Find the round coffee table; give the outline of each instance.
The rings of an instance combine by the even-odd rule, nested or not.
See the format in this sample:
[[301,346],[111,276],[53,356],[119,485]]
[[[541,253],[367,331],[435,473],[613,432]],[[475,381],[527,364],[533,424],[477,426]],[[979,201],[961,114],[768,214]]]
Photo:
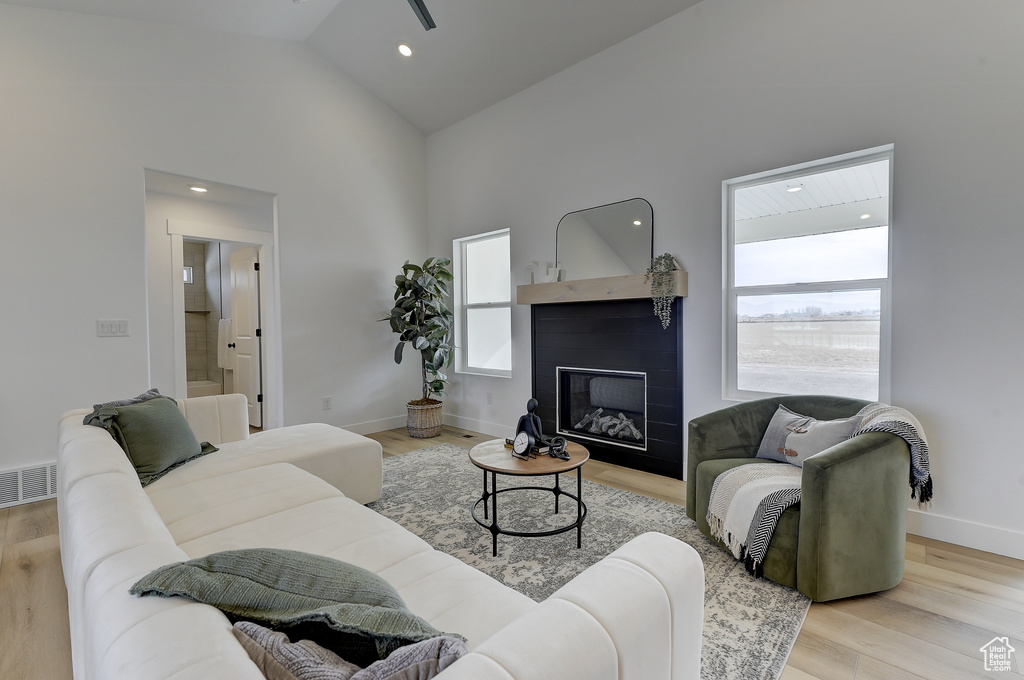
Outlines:
[[[549,536],[566,532],[575,528],[577,532],[577,548],[581,547],[582,525],[588,510],[582,499],[582,475],[580,469],[589,458],[589,453],[585,447],[574,442],[569,442],[566,449],[570,456],[570,460],[564,460],[545,454],[526,460],[514,457],[502,438],[482,443],[472,448],[469,453],[470,461],[477,467],[483,470],[484,487],[482,496],[471,506],[471,513],[475,521],[492,533],[493,556],[497,556],[497,538],[499,534],[514,536],[535,537]],[[522,490],[536,490],[553,492],[555,500],[555,513],[559,513],[559,498],[563,495],[576,501],[576,517],[573,523],[552,530],[533,532],[514,531],[501,528],[498,524],[497,495]],[[518,477],[555,475],[555,487],[519,486],[497,490],[496,481],[498,474]],[[559,483],[559,475],[577,469],[577,491],[575,495],[562,489]],[[483,520],[477,514],[477,508],[483,504]],[[489,518],[487,500],[492,500]],[[490,485],[487,481],[490,473]]]

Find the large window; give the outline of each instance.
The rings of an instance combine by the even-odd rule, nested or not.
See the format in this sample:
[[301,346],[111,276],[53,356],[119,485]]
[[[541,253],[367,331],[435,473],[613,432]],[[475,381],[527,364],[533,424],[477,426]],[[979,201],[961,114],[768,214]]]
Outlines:
[[457,319],[457,331],[456,368],[458,372],[511,377],[511,288],[509,230],[505,230],[454,240],[453,246],[456,288],[455,300]]
[[724,302],[725,308],[723,388],[725,398],[745,399],[777,394],[827,394],[882,401],[889,397],[890,201],[892,146],[853,154],[724,182]]

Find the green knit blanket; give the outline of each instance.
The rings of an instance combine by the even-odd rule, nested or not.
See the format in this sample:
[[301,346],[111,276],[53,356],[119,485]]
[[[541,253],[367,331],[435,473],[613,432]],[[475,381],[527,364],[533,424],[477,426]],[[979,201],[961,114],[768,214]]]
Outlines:
[[384,658],[399,647],[445,634],[409,611],[401,597],[384,579],[358,566],[323,556],[288,550],[255,548],[214,553],[204,557],[160,567],[135,583],[129,592],[136,595],[181,596],[216,607],[227,614],[233,621],[248,620],[287,633],[292,640],[309,639],[333,651],[347,661],[363,666]]

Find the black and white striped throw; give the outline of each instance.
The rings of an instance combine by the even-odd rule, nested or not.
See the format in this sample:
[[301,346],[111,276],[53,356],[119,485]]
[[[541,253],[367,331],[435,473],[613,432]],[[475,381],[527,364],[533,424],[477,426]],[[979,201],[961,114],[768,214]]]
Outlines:
[[759,504],[752,520],[745,544],[743,559],[746,570],[755,577],[760,577],[763,573],[763,561],[776,526],[784,511],[801,500],[801,487],[787,488],[777,490],[767,495]]
[[746,562],[749,554],[748,571],[758,576],[761,564],[780,516],[789,505],[799,502],[802,472],[801,468],[787,463],[767,462],[741,465],[723,472],[716,478],[710,495],[707,519],[711,535],[725,543],[736,559]]
[[884,432],[896,435],[905,440],[910,448],[911,460],[910,476],[911,498],[916,498],[920,508],[929,507],[932,499],[933,485],[930,471],[929,452],[923,429],[914,416],[904,409],[881,403],[875,403],[867,405],[857,414],[861,419],[860,425],[853,436],[870,432]]

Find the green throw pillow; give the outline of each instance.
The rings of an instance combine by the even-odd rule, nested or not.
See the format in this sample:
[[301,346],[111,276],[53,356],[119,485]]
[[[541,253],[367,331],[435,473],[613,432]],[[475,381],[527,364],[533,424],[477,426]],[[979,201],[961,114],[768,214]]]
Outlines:
[[218,449],[207,442],[199,443],[174,399],[159,394],[152,397],[140,402],[116,406],[107,404],[100,405],[84,419],[84,423],[106,428],[124,451],[135,468],[144,487],[184,463]]
[[181,596],[216,607],[233,619],[252,621],[284,633],[294,640],[311,640],[361,668],[385,657],[399,647],[443,635],[426,621],[409,612],[399,594],[382,578],[360,567],[319,555],[280,549],[254,548],[220,552],[185,562],[167,565],[154,571],[137,582],[129,592],[139,595]]

